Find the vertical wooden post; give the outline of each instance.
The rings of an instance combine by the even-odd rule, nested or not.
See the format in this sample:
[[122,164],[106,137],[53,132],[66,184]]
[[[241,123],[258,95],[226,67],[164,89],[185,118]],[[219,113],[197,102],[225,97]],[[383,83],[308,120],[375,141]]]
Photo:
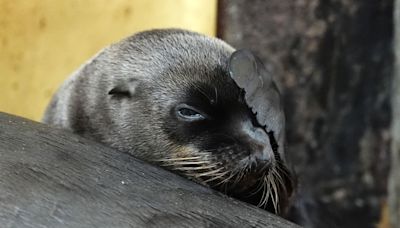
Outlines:
[[392,133],[391,152],[391,169],[389,177],[389,185],[388,189],[389,195],[388,199],[389,211],[390,223],[393,228],[400,226],[400,26],[400,1],[396,0],[394,10],[394,43],[395,61],[393,78],[392,99],[392,116],[393,114],[391,133]]

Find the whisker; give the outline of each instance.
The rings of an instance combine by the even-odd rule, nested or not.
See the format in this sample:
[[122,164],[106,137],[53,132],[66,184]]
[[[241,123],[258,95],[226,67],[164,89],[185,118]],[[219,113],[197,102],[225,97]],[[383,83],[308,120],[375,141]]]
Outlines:
[[160,162],[165,162],[178,161],[193,160],[199,159],[202,157],[200,156],[195,156],[191,157],[185,157],[175,158],[171,158],[159,159],[153,161]]
[[[217,185],[221,185],[226,184],[229,180],[235,176],[234,172],[233,174],[232,172],[229,176],[218,183],[217,184]],[[228,171],[225,173],[230,173]]]
[[262,195],[260,201],[257,206],[260,207],[262,207],[264,204],[265,199],[266,195],[266,192],[267,188],[265,178],[267,177],[264,177],[262,182],[263,184],[263,190]]
[[169,164],[172,165],[198,165],[205,164],[209,164],[209,162],[207,161],[180,161],[176,162],[172,163],[174,164]]
[[284,168],[283,169],[284,165],[282,162],[277,161],[277,163],[281,164],[280,165],[276,165],[276,167],[280,172],[285,174],[285,176],[288,176],[286,177],[291,178],[292,175],[288,169]]
[[[221,173],[221,175],[216,176],[212,178],[208,179],[203,182],[207,183],[213,181],[217,179],[219,179],[228,173],[228,171],[227,171],[223,173]],[[220,184],[217,184],[213,186],[217,186]]]
[[173,169],[178,170],[184,171],[199,170],[207,170],[217,167],[214,165],[209,165],[211,166],[207,166],[193,167],[173,167]]
[[274,196],[271,196],[272,201],[274,206],[275,213],[278,213],[278,206],[279,202],[277,186],[276,187],[275,179],[274,175],[271,175],[271,179],[272,181],[270,182],[274,193]]
[[211,97],[207,95],[207,93],[202,90],[199,86],[193,85],[193,89],[194,88],[197,90],[203,95],[204,95],[211,103],[212,99]]
[[267,175],[264,180],[264,184],[266,192],[265,193],[263,197],[263,199],[260,206],[263,206],[264,210],[265,209],[269,200],[271,192],[270,183],[270,175]]
[[277,170],[273,169],[274,170],[271,170],[275,176],[280,185],[280,186],[284,187],[285,186],[283,180],[281,176]]
[[218,94],[217,89],[218,88],[214,87],[215,93],[215,103],[218,103]]
[[202,173],[197,175],[197,177],[207,176],[214,175],[221,171],[222,170],[223,170],[222,166],[221,168],[214,170],[212,170],[208,172]]
[[262,179],[262,182],[261,180],[255,190],[250,193],[249,196],[252,196],[258,193],[264,186],[262,185],[264,185],[264,181]]
[[229,176],[218,183],[217,183],[216,187],[217,186],[221,185],[221,192],[223,187],[224,190],[225,195],[226,194],[228,190],[228,184],[231,179],[235,176],[235,173],[233,172],[231,172]]
[[235,184],[239,183],[240,181],[244,176],[246,172],[246,168],[248,167],[243,167],[238,171],[238,175],[237,175],[235,180],[234,183]]
[[266,192],[266,188],[265,179],[263,179],[262,184],[262,195],[258,204],[257,207],[262,207],[264,205],[264,201]]

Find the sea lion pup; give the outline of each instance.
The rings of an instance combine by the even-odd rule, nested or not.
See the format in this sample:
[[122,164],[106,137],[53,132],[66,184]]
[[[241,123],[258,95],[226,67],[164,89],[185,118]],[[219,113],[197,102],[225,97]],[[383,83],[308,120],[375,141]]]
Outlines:
[[[290,174],[284,163],[282,132],[267,132],[265,126],[257,122],[256,115],[246,103],[244,92],[229,75],[228,62],[235,49],[219,39],[209,37],[192,32],[174,29],[148,31],[136,34],[106,48],[84,65],[65,82],[54,96],[44,116],[43,122],[62,127],[110,146],[121,151],[127,152],[139,158],[164,167],[197,182],[211,187],[231,196],[281,215],[285,213],[293,189],[293,185]],[[268,108],[283,117],[279,96],[272,96],[268,103],[275,104]],[[268,117],[279,127],[279,131],[283,131],[284,122],[282,118]],[[274,94],[279,94],[275,86],[270,88]]]

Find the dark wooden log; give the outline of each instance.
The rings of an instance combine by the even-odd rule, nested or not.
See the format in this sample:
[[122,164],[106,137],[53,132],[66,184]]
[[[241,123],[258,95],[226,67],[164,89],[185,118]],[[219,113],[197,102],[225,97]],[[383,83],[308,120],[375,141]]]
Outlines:
[[374,227],[378,220],[382,201],[386,198],[390,148],[390,128],[391,122],[390,95],[392,80],[393,0],[295,0],[291,1],[273,0],[256,0],[252,1],[238,0],[220,0],[219,15],[219,36],[237,48],[250,48],[266,62],[271,62],[280,87],[282,89],[287,120],[287,155],[297,171],[301,188],[306,188],[307,198],[314,202],[322,208],[331,210],[325,214],[337,221],[338,227]]
[[7,227],[279,227],[283,228],[298,227],[261,209],[235,200],[162,169],[143,162],[127,154],[116,151],[99,144],[65,131],[0,112],[0,227]]

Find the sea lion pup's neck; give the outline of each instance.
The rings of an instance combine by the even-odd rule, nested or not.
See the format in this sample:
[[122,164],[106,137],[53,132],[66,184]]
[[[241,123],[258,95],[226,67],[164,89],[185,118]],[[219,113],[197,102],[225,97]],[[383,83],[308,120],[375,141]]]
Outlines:
[[229,76],[227,61],[234,51],[232,47],[221,40],[182,30],[165,29],[142,32],[130,37],[105,49],[79,70],[62,86],[54,97],[45,114],[44,122],[61,126],[147,161],[155,163],[189,178],[240,199],[276,213],[283,213],[293,189],[291,177],[278,150],[285,145],[276,139],[280,132],[266,132],[265,126],[261,126],[245,102],[243,92]]

